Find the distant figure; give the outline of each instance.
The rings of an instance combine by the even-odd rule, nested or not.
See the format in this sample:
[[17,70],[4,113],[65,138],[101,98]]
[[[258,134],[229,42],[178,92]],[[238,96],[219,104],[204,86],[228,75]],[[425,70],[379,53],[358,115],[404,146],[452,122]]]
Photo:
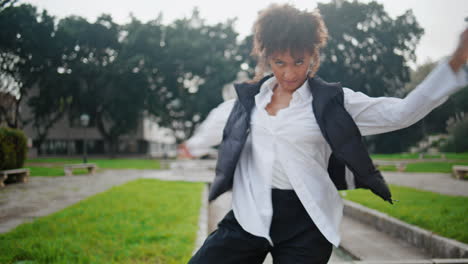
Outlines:
[[[387,201],[392,202],[390,192],[380,172],[374,167],[360,136],[383,133],[407,127],[421,119],[459,89],[468,84],[466,73],[460,69],[468,60],[468,29],[462,33],[458,47],[449,59],[440,63],[423,82],[404,99],[385,97],[372,98],[362,93],[343,87],[338,83],[328,83],[315,75],[320,65],[319,56],[320,49],[324,47],[328,36],[323,20],[318,12],[301,11],[290,5],[272,5],[259,13],[253,28],[254,38],[253,54],[258,57],[259,63],[254,81],[234,85],[238,98],[226,101],[213,110],[194,136],[180,146],[180,157],[198,157],[220,143],[215,179],[210,189],[209,200],[213,200],[232,188],[232,209],[218,225],[218,229],[211,233],[189,263],[194,264],[225,264],[262,263],[269,251],[275,263],[327,263],[331,255],[333,245],[338,246],[340,242],[339,228],[343,212],[343,202],[337,190],[359,187],[367,188]],[[266,70],[273,73],[265,76]]]

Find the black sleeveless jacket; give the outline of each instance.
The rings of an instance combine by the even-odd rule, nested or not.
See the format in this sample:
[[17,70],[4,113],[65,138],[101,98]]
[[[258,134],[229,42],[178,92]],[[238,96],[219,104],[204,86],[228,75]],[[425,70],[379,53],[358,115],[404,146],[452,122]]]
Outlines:
[[[352,118],[344,107],[344,96],[341,84],[337,83],[328,83],[317,77],[307,79],[314,99],[311,106],[322,134],[332,149],[332,154],[329,160],[328,173],[338,190],[344,190],[354,186],[358,188],[367,188],[388,202],[392,203],[390,191],[380,172],[374,166],[362,139],[359,129]],[[250,122],[251,112],[255,104],[254,97],[259,91],[261,86],[271,75],[265,77],[257,83],[247,83],[235,84],[238,99],[235,103],[223,131],[223,139],[218,151],[218,159],[216,167],[216,176],[210,188],[209,199],[211,201],[232,188],[235,169],[245,142],[250,131]],[[354,174],[354,179],[346,179],[345,166]]]

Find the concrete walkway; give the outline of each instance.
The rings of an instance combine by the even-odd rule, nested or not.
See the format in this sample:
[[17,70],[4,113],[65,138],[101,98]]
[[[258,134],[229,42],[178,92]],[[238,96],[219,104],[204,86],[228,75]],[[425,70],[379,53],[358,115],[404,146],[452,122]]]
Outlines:
[[450,195],[464,196],[468,196],[468,180],[458,180],[454,178],[448,173],[416,173],[394,172],[382,172],[384,177],[387,181],[387,182],[392,184],[406,186],[424,190]]
[[340,246],[345,249],[358,259],[368,261],[386,261],[409,260],[428,260],[432,258],[428,254],[404,241],[395,238],[385,233],[383,233],[365,224],[345,215],[341,225],[341,230],[342,240]]

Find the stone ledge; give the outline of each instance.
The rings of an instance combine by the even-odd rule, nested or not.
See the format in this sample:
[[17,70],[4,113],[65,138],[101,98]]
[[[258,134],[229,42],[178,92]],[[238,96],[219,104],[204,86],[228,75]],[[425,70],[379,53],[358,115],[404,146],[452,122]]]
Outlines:
[[[458,241],[440,236],[426,230],[404,222],[377,211],[347,200],[344,200],[344,214],[372,226],[378,230],[394,237],[405,241],[417,247],[422,249],[426,252],[433,258],[440,258],[435,262],[436,259],[428,263],[447,263],[445,262],[440,262],[445,258],[459,259],[460,258],[468,258],[468,244],[463,243]],[[465,259],[465,262],[458,262],[459,263],[468,263]],[[447,262],[450,263],[457,263],[457,262]]]
[[195,247],[192,253],[193,256],[197,251],[203,244],[208,235],[208,186],[206,183],[203,188],[202,194],[202,198],[199,219],[198,224],[198,228],[196,240]]

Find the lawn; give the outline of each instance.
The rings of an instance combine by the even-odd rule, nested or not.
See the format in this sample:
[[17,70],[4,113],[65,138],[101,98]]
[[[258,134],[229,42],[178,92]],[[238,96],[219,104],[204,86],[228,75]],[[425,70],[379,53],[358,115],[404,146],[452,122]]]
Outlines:
[[[408,163],[404,172],[429,172],[448,173],[452,173],[452,166],[455,165],[468,165],[468,161],[454,162],[434,162],[426,161],[428,162]],[[379,170],[382,171],[397,171],[395,166],[390,165],[386,165],[384,166],[379,166]]]
[[[31,172],[31,176],[64,176],[63,165],[73,163],[82,163],[82,159],[56,158],[39,158],[37,159],[30,159],[26,161],[25,167],[30,168]],[[158,160],[152,159],[90,159],[87,163],[96,163],[99,169],[97,170],[104,169],[160,169],[160,164]],[[78,170],[73,170],[73,174],[86,174],[87,170],[84,169]]]
[[371,157],[373,159],[383,159],[387,160],[396,159],[417,159],[419,158],[419,154],[415,153],[397,153],[395,154],[372,154]]
[[[441,155],[425,156],[423,160],[418,160],[419,154],[401,153],[396,154],[375,154],[371,155],[372,159],[389,160],[398,160],[402,159],[415,160],[415,163],[409,163],[406,168],[404,172],[433,172],[448,173],[452,173],[452,165],[468,165],[468,153],[445,153],[447,161],[435,161],[432,159],[440,159]],[[388,166],[380,166],[378,170],[385,171],[396,171],[395,166],[390,165]]]
[[405,171],[408,172],[432,172],[451,173],[452,171],[452,166],[455,165],[468,165],[468,161],[464,161],[462,162],[430,162],[418,163],[408,164]]
[[[420,154],[416,153],[396,153],[394,154],[373,154],[371,155],[372,159],[382,159],[386,160],[397,159],[418,159]],[[468,161],[468,153],[444,153],[446,158],[446,159],[453,160],[463,160]],[[426,155],[425,154],[424,159],[438,159],[443,157],[439,154],[440,155]]]
[[38,219],[31,223],[21,225],[9,233],[0,234],[0,242],[2,249],[0,256],[0,263],[85,263],[186,263],[190,257],[195,244],[203,184],[197,183],[175,182],[167,182],[150,179],[140,179],[112,189],[108,191],[91,197],[54,214]]
[[431,192],[418,190],[413,188],[391,185],[391,189],[394,199],[399,201],[392,205],[384,201],[380,198],[374,195],[368,190],[361,189],[341,192],[342,196],[347,199],[361,204],[367,207],[386,213],[391,216],[406,222],[434,232],[442,236],[455,239],[468,244],[468,217],[468,197],[452,196],[444,195]]

